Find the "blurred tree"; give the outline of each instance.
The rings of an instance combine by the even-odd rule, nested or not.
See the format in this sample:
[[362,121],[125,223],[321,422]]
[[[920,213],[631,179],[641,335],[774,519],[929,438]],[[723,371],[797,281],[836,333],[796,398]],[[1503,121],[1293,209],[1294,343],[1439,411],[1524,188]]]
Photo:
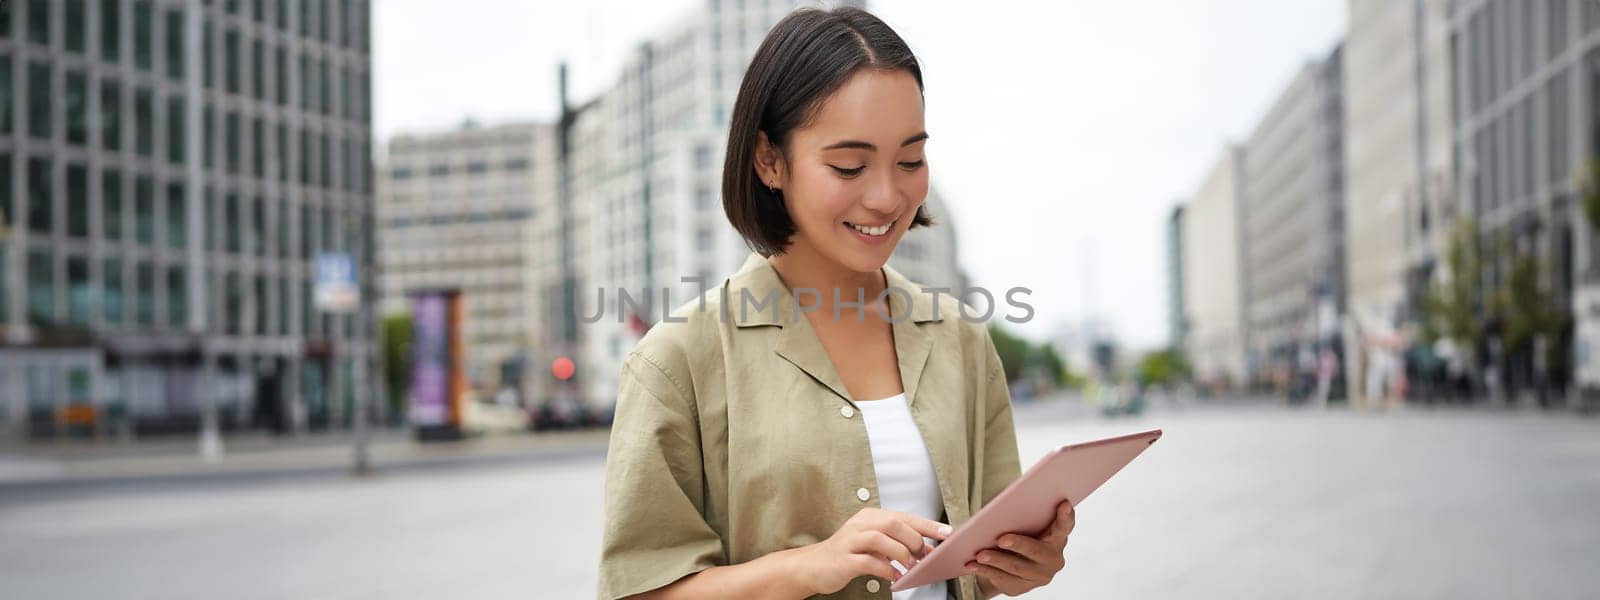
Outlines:
[[[1494,294],[1492,311],[1500,317],[1502,325],[1502,342],[1507,356],[1527,361],[1518,363],[1530,375],[1542,375],[1546,373],[1564,373],[1566,361],[1566,344],[1561,343],[1571,322],[1571,315],[1539,275],[1544,269],[1534,250],[1515,250],[1508,236],[1501,236],[1500,244],[1502,254],[1510,257],[1507,274]],[[1536,341],[1542,341],[1542,372],[1535,371],[1534,353],[1540,349]]]
[[1593,229],[1600,230],[1600,157],[1591,157],[1587,163],[1586,167],[1580,171],[1577,178],[1581,195],[1581,201],[1585,216]]
[[1002,363],[1007,381],[1014,381],[1019,378],[1026,365],[1030,351],[1029,344],[1024,340],[1011,334],[997,325],[990,324],[989,329],[996,351]]
[[1490,320],[1491,302],[1486,301],[1483,284],[1483,274],[1486,261],[1481,249],[1477,222],[1469,218],[1461,218],[1456,221],[1446,249],[1445,268],[1426,291],[1422,303],[1422,334],[1425,341],[1431,344],[1441,338],[1448,339],[1455,343],[1467,367],[1470,381],[1477,382],[1478,350],[1486,335],[1485,323]]
[[408,392],[412,360],[411,347],[413,329],[411,316],[407,314],[398,314],[384,317],[382,322],[383,374],[389,392],[391,408],[390,414],[402,414],[400,405]]
[[1164,349],[1147,353],[1141,359],[1138,366],[1138,375],[1141,380],[1148,385],[1156,385],[1169,386],[1179,382],[1188,376],[1188,367],[1185,358],[1178,349],[1169,347]]
[[1079,383],[1079,378],[1068,369],[1065,363],[1052,345],[1047,343],[1033,345],[1021,338],[1012,334],[992,323],[989,329],[1008,381],[1016,381],[1024,377],[1042,377],[1056,387],[1076,387]]

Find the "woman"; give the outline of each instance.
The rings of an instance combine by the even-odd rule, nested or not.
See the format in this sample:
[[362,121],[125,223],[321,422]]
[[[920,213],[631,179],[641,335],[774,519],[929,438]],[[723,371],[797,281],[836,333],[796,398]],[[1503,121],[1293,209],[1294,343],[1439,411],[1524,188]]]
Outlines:
[[[774,26],[751,61],[733,110],[722,184],[727,217],[756,252],[739,272],[647,333],[623,365],[607,463],[605,524],[599,586],[600,598],[889,598],[889,585],[951,531],[944,521],[959,526],[1020,474],[1007,383],[985,326],[965,321],[950,293],[925,290],[884,265],[908,228],[932,224],[922,206],[928,190],[921,72],[913,53],[887,25],[861,9],[798,10]],[[1061,568],[1063,548],[1074,521],[1070,506],[1062,503],[1055,523],[1040,538],[1004,535],[957,579],[895,594],[896,600],[956,597],[965,600],[1026,592],[1047,582]]]

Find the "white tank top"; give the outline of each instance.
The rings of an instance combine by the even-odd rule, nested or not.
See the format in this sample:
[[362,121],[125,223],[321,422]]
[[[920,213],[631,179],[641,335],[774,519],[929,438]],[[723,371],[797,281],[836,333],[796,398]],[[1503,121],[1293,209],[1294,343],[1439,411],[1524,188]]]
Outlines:
[[[879,493],[880,508],[902,512],[938,521],[943,509],[936,473],[925,443],[912,417],[903,393],[885,399],[857,402],[867,429]],[[892,594],[892,600],[946,600],[948,587],[944,581]],[[894,568],[903,573],[897,561]]]

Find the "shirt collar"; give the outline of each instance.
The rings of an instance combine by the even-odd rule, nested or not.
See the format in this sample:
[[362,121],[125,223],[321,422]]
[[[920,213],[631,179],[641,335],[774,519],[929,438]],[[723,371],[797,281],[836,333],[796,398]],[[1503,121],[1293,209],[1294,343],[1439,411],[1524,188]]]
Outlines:
[[[797,314],[794,297],[767,259],[752,252],[739,271],[729,279],[724,290],[723,308],[738,328],[776,326],[782,328],[773,350],[844,400],[854,403],[808,320]],[[944,319],[934,307],[934,297],[887,265],[882,268],[889,288],[905,290],[906,294],[892,293],[888,295],[891,315],[910,315],[910,319],[895,319],[891,324],[898,364],[907,405],[914,407],[918,384],[933,344],[932,334],[920,324]],[[758,309],[756,303],[767,303]]]

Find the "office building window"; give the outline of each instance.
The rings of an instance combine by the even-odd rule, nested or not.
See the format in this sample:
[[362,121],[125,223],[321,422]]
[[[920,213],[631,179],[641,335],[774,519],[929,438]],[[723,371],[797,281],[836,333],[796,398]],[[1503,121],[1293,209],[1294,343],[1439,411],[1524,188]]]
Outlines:
[[137,325],[150,326],[155,324],[155,269],[150,263],[141,262],[136,265],[135,282],[135,321]]
[[215,115],[212,108],[208,103],[203,111],[202,123],[203,129],[203,166],[207,169],[212,169],[215,165],[215,128],[214,119]]
[[137,89],[135,93],[135,152],[142,156],[151,156],[153,152],[154,106],[153,93],[148,89]]
[[201,51],[203,62],[202,68],[203,72],[203,87],[207,89],[214,88],[214,45],[215,35],[211,20],[206,20],[202,26]]
[[289,87],[287,50],[282,47],[278,47],[275,52],[276,74],[274,81],[276,92],[277,103],[286,107],[289,103],[288,87]]
[[223,311],[225,320],[225,331],[230,334],[241,334],[242,316],[243,310],[241,310],[244,300],[241,277],[239,273],[234,271],[228,271],[224,277],[224,296],[226,309]]
[[88,144],[89,113],[89,88],[86,74],[70,70],[65,76],[65,93],[64,104],[66,120],[66,137],[68,143],[82,146]]
[[167,204],[165,214],[167,244],[169,248],[178,249],[184,248],[187,243],[187,229],[186,224],[187,214],[185,192],[185,187],[180,183],[172,183],[167,186]]
[[267,174],[266,169],[265,147],[266,125],[262,118],[257,117],[252,121],[251,143],[251,161],[252,169],[250,175],[265,179]]
[[277,130],[276,150],[278,159],[276,164],[278,179],[286,184],[289,180],[290,162],[289,160],[290,144],[290,138],[287,125],[279,124]]
[[152,55],[153,21],[152,9],[148,1],[136,1],[133,6],[133,21],[134,61],[136,68],[143,70],[151,70],[153,63]]
[[248,218],[248,222],[244,226],[245,236],[243,252],[256,255],[260,250],[263,243],[262,224],[264,213],[261,198],[242,198],[245,204],[240,216]]
[[155,195],[154,184],[149,176],[138,176],[135,181],[134,224],[134,238],[137,243],[143,245],[153,245],[155,241]]
[[230,113],[224,116],[225,129],[224,150],[226,171],[231,174],[238,174],[240,165],[240,150],[239,146],[240,127],[239,114]]
[[239,205],[240,199],[236,195],[230,194],[225,197],[223,214],[224,220],[223,225],[225,248],[228,252],[239,253],[241,245],[240,240],[241,235],[239,222],[240,216]]
[[51,118],[52,106],[51,81],[51,68],[48,63],[34,62],[28,64],[28,109],[29,133],[33,138],[48,139],[53,135]]
[[239,60],[240,50],[240,43],[238,31],[229,30],[224,33],[223,67],[225,80],[225,92],[237,94],[240,90],[240,64]]
[[67,278],[68,322],[72,325],[78,327],[87,327],[93,313],[95,297],[90,281],[88,263],[86,258],[79,256],[69,256],[66,261]]
[[[14,222],[15,215],[11,214],[12,198],[12,172],[10,155],[0,153],[0,223],[4,224],[9,228]],[[5,311],[0,309],[0,323],[5,321]],[[0,277],[0,282],[6,281],[4,277]],[[1,264],[4,259],[0,259]],[[5,296],[3,292],[0,296]]]
[[9,55],[0,53],[0,135],[10,134],[11,130],[13,91],[12,78],[11,59]]
[[86,0],[66,0],[64,10],[64,26],[65,44],[67,51],[82,54],[86,53],[86,38],[88,29],[86,15]]
[[175,95],[169,98],[167,114],[167,145],[169,162],[175,165],[183,163],[185,159],[186,140],[185,131],[185,110],[183,96]]
[[312,233],[313,217],[314,212],[311,206],[302,203],[301,208],[301,219],[297,226],[297,231],[300,231],[301,249],[301,258],[309,261],[314,255],[314,250],[313,246],[315,237]]
[[100,109],[102,145],[106,150],[113,151],[120,150],[121,135],[120,88],[118,83],[114,80],[107,79],[102,81],[100,93],[101,103]]
[[302,55],[300,61],[300,109],[309,111],[313,98],[317,96],[314,87],[314,71],[311,57]]
[[[1600,157],[1600,49],[1590,53],[1587,60],[1588,66],[1590,89],[1589,97],[1590,105],[1589,111],[1591,128],[1591,155]],[[1594,2],[1590,1],[1591,29],[1596,27],[1595,22],[1600,20],[1600,6],[1593,6]]]
[[270,304],[268,300],[267,280],[263,275],[257,275],[254,279],[254,285],[255,321],[252,329],[249,333],[261,335],[268,334],[267,324]]
[[267,98],[265,79],[264,58],[265,49],[261,41],[257,38],[252,45],[251,67],[252,85],[251,96],[264,102]]
[[36,325],[47,325],[56,323],[55,302],[55,279],[53,269],[53,256],[47,251],[35,249],[29,251],[27,256],[26,273],[28,283],[27,302],[27,316],[29,321]]
[[121,325],[124,319],[123,282],[122,262],[112,257],[104,260],[102,267],[103,271],[102,318],[109,325]]
[[29,0],[27,14],[27,37],[30,42],[41,45],[50,45],[49,31],[50,0]]
[[170,327],[180,329],[186,326],[187,310],[186,275],[182,267],[174,266],[168,269],[166,278],[167,290],[166,294],[168,313],[168,320]]
[[291,211],[289,202],[285,199],[279,199],[277,203],[278,207],[275,226],[276,230],[277,246],[279,257],[287,259],[290,255],[290,227],[289,220]]
[[165,18],[165,58],[167,74],[171,79],[178,80],[183,77],[185,68],[184,37],[184,15],[180,8],[167,11]]
[[38,235],[49,236],[53,231],[51,163],[46,158],[29,158],[27,164],[26,184],[27,196],[27,219],[29,231]]
[[109,241],[121,240],[122,235],[122,192],[120,176],[115,170],[108,169],[102,173],[102,216],[103,238]]
[[117,62],[120,57],[120,26],[121,20],[119,0],[100,0],[100,46],[102,59],[108,62]]
[[88,238],[89,232],[88,171],[84,165],[69,165],[66,170],[66,205],[67,234],[72,237],[79,238]]

